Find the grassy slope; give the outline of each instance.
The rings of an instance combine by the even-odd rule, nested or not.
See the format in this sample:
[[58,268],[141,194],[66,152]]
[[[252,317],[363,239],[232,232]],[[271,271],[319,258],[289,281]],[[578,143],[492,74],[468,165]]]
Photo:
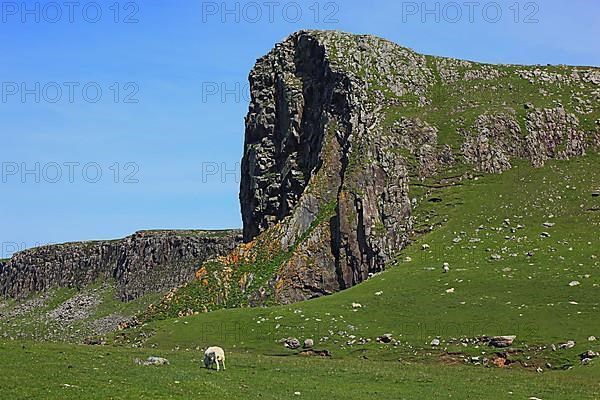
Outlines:
[[[332,296],[294,305],[260,309],[217,312],[186,319],[186,323],[197,327],[214,325],[218,321],[240,325],[245,335],[252,337],[250,331],[260,332],[250,346],[272,347],[264,335],[274,339],[292,334],[296,336],[331,336],[327,331],[347,330],[347,324],[355,326],[354,335],[369,337],[387,332],[408,336],[415,346],[435,335],[506,334],[517,333],[523,342],[545,344],[570,339],[581,341],[591,335],[600,336],[600,323],[598,319],[600,282],[598,251],[599,246],[600,200],[591,196],[592,188],[600,187],[599,155],[590,155],[570,161],[552,161],[542,170],[522,165],[501,175],[490,175],[431,194],[444,200],[436,206],[438,215],[432,216],[427,209],[417,210],[417,218],[437,219],[443,226],[417,240],[404,251],[395,267],[363,284]],[[158,327],[161,332],[155,339],[158,343],[169,342],[195,343],[196,329],[174,330],[174,320],[152,322],[148,327]],[[448,262],[452,268],[449,274],[441,274],[442,262]],[[364,307],[356,311],[351,309],[351,302],[360,302]],[[580,280],[581,286],[569,287],[569,281]],[[557,224],[549,229],[541,225],[550,221]],[[430,244],[431,250],[420,250],[423,243]],[[491,260],[493,253],[501,256],[501,260]],[[551,233],[549,238],[540,237],[541,232]],[[454,294],[445,293],[448,288],[455,288]],[[511,232],[518,224],[524,227]],[[259,318],[266,318],[265,322],[257,323]],[[470,242],[477,237],[482,242]],[[403,261],[408,255],[413,261]]]
[[[13,300],[6,301],[0,307],[0,337],[11,338],[77,342],[82,340],[93,332],[89,325],[95,321],[115,314],[125,317],[130,317],[140,314],[150,303],[154,302],[163,295],[159,293],[146,295],[127,303],[120,301],[116,296],[116,290],[112,284],[99,282],[87,287],[80,292],[75,289],[63,288],[57,288],[45,294],[35,294],[30,296],[22,302],[18,303]],[[46,315],[77,294],[84,294],[88,295],[95,294],[98,298],[98,305],[93,307],[88,318],[61,323],[50,318]],[[42,305],[30,308],[28,312],[23,312],[16,316],[8,317],[15,308],[22,304],[29,302],[36,302],[36,299]]]
[[[415,217],[435,219],[442,224],[437,230],[418,239],[402,254],[396,267],[360,285],[335,295],[290,306],[255,309],[223,310],[181,319],[157,321],[127,333],[132,338],[141,330],[154,333],[142,349],[132,349],[127,346],[81,347],[65,345],[42,345],[16,342],[0,343],[4,361],[0,368],[1,398],[37,397],[54,398],[141,398],[187,398],[211,392],[222,398],[288,398],[297,390],[306,398],[364,398],[365,394],[382,398],[494,398],[591,399],[600,397],[600,359],[587,366],[579,366],[577,354],[589,349],[600,350],[599,342],[587,342],[588,335],[600,336],[599,303],[600,280],[598,254],[599,242],[600,200],[591,196],[592,190],[600,186],[599,155],[590,155],[569,161],[552,161],[542,170],[522,165],[501,175],[487,176],[430,194],[443,200],[435,205],[436,212],[421,206]],[[546,370],[542,375],[516,366],[508,370],[467,365],[444,358],[452,367],[439,360],[446,351],[427,345],[438,334],[444,342],[453,337],[470,337],[481,334],[518,334],[515,346],[526,352],[520,357],[533,363],[551,362],[557,368],[573,366],[570,370]],[[334,354],[333,359],[301,359],[276,342],[286,336],[314,337],[317,348],[326,348]],[[200,356],[195,347],[220,343],[229,353],[227,373],[220,375],[199,369]],[[373,338],[389,331],[402,341],[398,347],[373,343],[348,346],[349,335]],[[161,368],[132,366],[132,358],[158,354],[171,359],[171,366]],[[575,349],[554,351],[535,349],[571,339],[577,342]],[[491,354],[488,348],[461,348],[443,343],[442,347],[472,355]],[[441,263],[450,262],[450,274],[441,274]],[[350,303],[359,301],[364,307],[354,312]],[[22,372],[16,377],[8,372],[17,367]],[[568,287],[572,279],[582,282],[580,286]],[[546,220],[557,224],[550,228],[541,226]],[[503,256],[500,260],[491,260],[492,253]],[[430,250],[420,250],[423,243],[431,245]],[[551,233],[549,239],[539,236],[544,231]],[[455,293],[445,293],[451,286]],[[482,242],[469,242],[478,237]],[[524,227],[511,232],[519,224]]]

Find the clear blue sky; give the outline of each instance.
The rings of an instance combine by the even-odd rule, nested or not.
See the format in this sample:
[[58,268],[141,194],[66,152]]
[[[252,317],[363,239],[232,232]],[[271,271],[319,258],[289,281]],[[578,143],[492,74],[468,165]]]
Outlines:
[[[3,92],[0,101],[0,161],[3,167],[0,182],[0,259],[18,248],[58,242],[121,237],[144,228],[225,228],[241,226],[238,199],[239,178],[229,172],[226,176],[203,174],[218,169],[238,170],[243,147],[244,117],[247,108],[246,79],[254,61],[292,32],[305,28],[335,29],[379,35],[424,53],[501,63],[600,65],[600,3],[596,0],[563,0],[482,2],[470,8],[462,2],[427,2],[428,14],[421,7],[422,2],[380,1],[287,1],[225,2],[204,2],[191,0],[119,2],[117,15],[113,0],[66,5],[62,2],[2,2],[0,21],[0,74]],[[221,84],[233,91],[221,100]],[[33,171],[22,175],[24,168]]]

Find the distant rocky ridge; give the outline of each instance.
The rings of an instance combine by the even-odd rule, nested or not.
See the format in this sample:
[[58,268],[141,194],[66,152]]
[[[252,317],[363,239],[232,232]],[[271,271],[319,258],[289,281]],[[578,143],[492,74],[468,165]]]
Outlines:
[[600,69],[594,67],[491,65],[419,54],[389,41],[369,35],[355,35],[334,31],[299,31],[275,46],[273,50],[258,60],[250,75],[251,102],[247,116],[240,196],[245,244],[239,246],[229,255],[206,263],[197,273],[197,281],[171,293],[151,313],[178,315],[227,307],[289,303],[328,294],[356,285],[387,266],[413,235],[414,211],[427,197],[427,186],[460,181],[481,173],[501,173],[523,159],[540,168],[550,158],[565,159],[599,149],[600,140]]
[[17,253],[9,260],[0,264],[0,296],[16,298],[23,298],[34,292],[41,292],[58,287],[83,288],[99,279],[115,281],[119,298],[124,301],[132,300],[147,293],[160,293],[190,280],[201,263],[213,257],[226,254],[241,242],[241,232],[236,230],[223,231],[142,231],[120,240],[80,242],[39,247]]

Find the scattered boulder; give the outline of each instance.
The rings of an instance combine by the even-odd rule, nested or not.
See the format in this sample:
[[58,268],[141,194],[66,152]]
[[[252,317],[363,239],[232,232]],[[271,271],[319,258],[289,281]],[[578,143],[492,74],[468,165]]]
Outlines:
[[589,336],[588,338],[589,339],[587,340],[591,342],[596,341],[596,337],[594,336]]
[[581,284],[580,282],[575,280],[576,281],[571,281],[569,284],[570,288],[571,287],[579,286]]
[[431,346],[436,347],[440,345],[441,344],[439,336],[438,338],[433,339],[430,344]]
[[165,358],[159,357],[149,357],[149,358],[145,360],[141,360],[137,358],[134,361],[136,364],[145,366],[149,366],[153,365],[156,366],[169,365],[169,361]]
[[358,303],[352,303],[352,307],[353,309],[357,309],[362,308],[362,304]]
[[331,357],[331,353],[327,350],[320,350],[308,349],[300,352],[298,355],[305,356],[314,356],[327,357]]
[[570,349],[574,347],[575,346],[575,342],[571,340],[570,340],[565,343],[563,343],[559,345],[559,349]]
[[300,347],[301,346],[300,341],[296,338],[288,338],[283,341],[285,347],[291,349],[296,349]]
[[444,273],[448,273],[450,269],[449,265],[450,264],[446,262],[444,263],[442,268]]
[[589,350],[581,354],[580,355],[580,359],[587,359],[585,358],[591,359],[599,356],[599,354],[591,350]]
[[430,249],[430,245],[426,244],[424,244],[421,246],[422,250],[428,250]]
[[503,348],[511,346],[516,338],[516,336],[512,335],[508,336],[496,336],[491,338],[489,342],[490,346],[499,348]]
[[106,341],[102,338],[97,336],[88,336],[83,340],[83,344],[88,345],[95,346],[106,345]]
[[307,339],[304,341],[303,348],[305,349],[309,349],[313,347],[314,346],[314,342],[313,339]]
[[377,341],[383,343],[388,343],[392,342],[393,339],[392,334],[388,333],[385,334],[377,338]]

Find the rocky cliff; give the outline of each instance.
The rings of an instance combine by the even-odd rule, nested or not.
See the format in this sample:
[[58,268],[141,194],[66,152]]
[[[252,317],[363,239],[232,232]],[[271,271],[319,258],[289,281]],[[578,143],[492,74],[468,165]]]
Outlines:
[[567,158],[584,154],[587,149],[598,145],[598,126],[600,90],[600,70],[595,68],[495,66],[421,55],[380,38],[332,32],[303,31],[291,36],[258,62],[250,75],[252,99],[247,119],[240,199],[244,225],[244,240],[249,241],[275,230],[279,249],[290,254],[277,270],[270,294],[278,302],[291,302],[329,293],[349,287],[382,270],[407,243],[413,227],[412,208],[418,207],[419,186],[425,181],[435,182],[448,173],[455,174],[469,170],[498,173],[512,167],[511,160],[526,159],[540,168],[548,158]]
[[211,258],[229,253],[241,240],[241,231],[143,231],[120,240],[70,243],[40,247],[23,251],[16,254],[8,261],[0,265],[0,296],[22,298],[33,292],[39,292],[58,287],[82,288],[98,280],[114,280],[121,300],[126,301],[134,299],[147,293],[163,292],[190,280],[201,263]]
[[317,31],[301,31],[290,36],[258,61],[250,74],[251,100],[247,117],[240,197],[245,242],[228,255],[204,264],[193,282],[169,293],[161,304],[149,310],[150,315],[179,315],[230,307],[288,303],[328,294],[357,284],[385,268],[410,240],[418,224],[418,234],[434,228],[426,218],[420,221],[415,210],[439,200],[429,198],[430,188],[459,183],[483,173],[500,173],[525,161],[541,168],[549,158],[570,158],[600,146],[600,69],[591,67],[494,65],[423,55],[374,36]]

